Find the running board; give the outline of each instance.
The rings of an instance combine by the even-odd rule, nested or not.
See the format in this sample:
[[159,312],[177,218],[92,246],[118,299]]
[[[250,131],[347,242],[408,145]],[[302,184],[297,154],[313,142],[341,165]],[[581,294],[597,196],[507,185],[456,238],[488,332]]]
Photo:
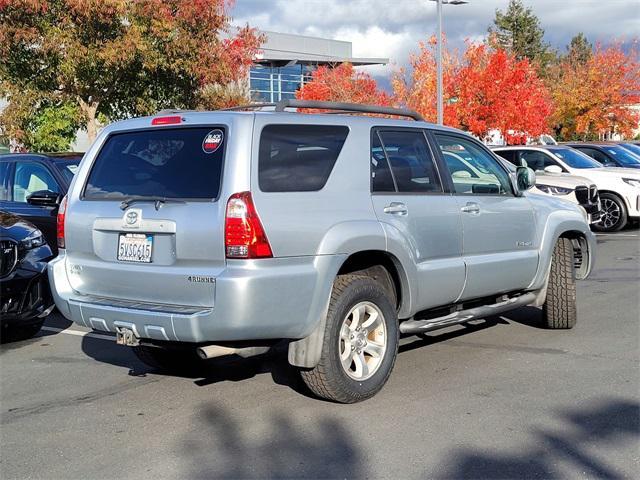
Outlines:
[[531,292],[515,297],[509,298],[498,303],[457,311],[445,316],[423,320],[408,320],[400,324],[399,328],[401,333],[410,334],[422,333],[443,328],[477,319],[485,318],[505,312],[518,307],[528,305],[532,303],[536,300],[536,294]]

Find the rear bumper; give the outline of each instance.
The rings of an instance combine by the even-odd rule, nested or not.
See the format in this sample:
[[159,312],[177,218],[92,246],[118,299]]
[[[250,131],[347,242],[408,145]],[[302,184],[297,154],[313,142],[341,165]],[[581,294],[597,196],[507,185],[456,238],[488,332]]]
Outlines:
[[298,339],[307,336],[326,312],[333,279],[344,259],[343,255],[336,255],[229,261],[226,270],[216,278],[214,308],[149,304],[82,295],[72,289],[67,277],[64,251],[48,265],[51,288],[56,305],[65,317],[81,325],[98,330],[115,332],[117,328],[129,328],[138,338],[196,343],[224,341],[275,339],[285,338]]

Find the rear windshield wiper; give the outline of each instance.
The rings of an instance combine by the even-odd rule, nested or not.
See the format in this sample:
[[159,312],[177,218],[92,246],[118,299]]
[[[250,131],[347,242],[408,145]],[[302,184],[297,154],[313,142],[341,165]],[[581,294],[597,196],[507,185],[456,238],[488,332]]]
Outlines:
[[124,210],[135,203],[144,202],[153,202],[156,210],[158,210],[166,203],[175,203],[182,204],[187,203],[182,200],[163,197],[151,197],[143,196],[141,197],[131,197],[127,198],[121,202],[120,206],[121,210]]

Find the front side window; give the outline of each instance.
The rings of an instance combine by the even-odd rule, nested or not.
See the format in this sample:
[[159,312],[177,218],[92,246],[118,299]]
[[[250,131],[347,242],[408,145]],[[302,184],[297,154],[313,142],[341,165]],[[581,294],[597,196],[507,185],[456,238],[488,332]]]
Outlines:
[[[384,156],[391,168],[392,176],[397,192],[404,193],[437,193],[443,191],[434,160],[423,132],[419,130],[412,131],[403,130],[401,131],[378,131],[380,145],[384,151]],[[372,156],[376,155],[374,142]]]
[[512,191],[508,175],[495,158],[471,140],[456,136],[436,133],[435,137],[445,159],[454,187],[455,192],[461,194],[511,195]]
[[625,165],[630,165],[632,166],[640,164],[640,158],[633,153],[629,151],[622,147],[616,146],[604,146],[603,149],[613,158],[620,164]]
[[557,163],[547,155],[543,152],[532,150],[523,150],[520,153],[521,166],[526,166],[536,171],[543,171],[547,166],[557,165]]
[[47,190],[58,193],[60,189],[56,181],[50,172],[43,165],[33,162],[22,162],[18,161],[16,165],[14,177],[13,194],[13,202],[26,203],[29,196],[36,191]]
[[120,199],[130,197],[137,197],[211,200],[218,197],[225,146],[227,141],[225,128],[219,127],[195,127],[151,130],[142,130],[111,135],[106,141],[94,163],[85,187],[84,198],[91,199]]
[[265,126],[262,131],[260,139],[258,167],[258,179],[260,189],[264,192],[291,192],[318,191],[324,187],[346,140],[349,130],[347,126],[311,125],[287,125],[275,124]]

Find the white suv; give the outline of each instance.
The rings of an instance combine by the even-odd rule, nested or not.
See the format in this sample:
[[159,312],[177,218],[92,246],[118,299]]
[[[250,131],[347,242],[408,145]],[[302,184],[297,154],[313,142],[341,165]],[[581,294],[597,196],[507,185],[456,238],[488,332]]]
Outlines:
[[611,232],[620,230],[631,220],[638,220],[640,216],[640,170],[634,169],[605,167],[590,157],[570,147],[557,145],[559,146],[518,146],[497,148],[493,151],[515,165],[523,165],[523,161],[536,171],[566,173],[582,176],[594,183],[599,191],[602,208],[601,221],[593,226],[598,230]]

